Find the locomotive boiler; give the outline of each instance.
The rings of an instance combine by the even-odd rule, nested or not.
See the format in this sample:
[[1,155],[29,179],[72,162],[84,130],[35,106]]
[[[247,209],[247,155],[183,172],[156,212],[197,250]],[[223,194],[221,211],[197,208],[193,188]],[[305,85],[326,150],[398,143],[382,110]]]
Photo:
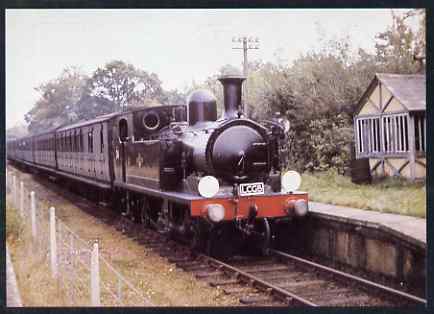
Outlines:
[[242,86],[245,76],[232,75],[220,77],[224,96],[222,117],[217,117],[217,102],[215,96],[207,90],[196,90],[189,95],[186,106],[167,106],[143,107],[107,115],[65,126],[37,135],[8,142],[8,160],[66,182],[79,184],[68,184],[82,194],[86,194],[100,202],[111,203],[113,208],[121,212],[123,226],[132,223],[137,226],[154,228],[160,232],[189,243],[192,247],[216,256],[229,256],[241,249],[265,251],[273,245],[280,229],[290,228],[289,223],[306,215],[308,208],[308,194],[297,190],[300,184],[300,176],[294,171],[286,171],[286,136],[289,122],[284,119],[273,119],[269,121],[255,121],[246,117],[243,111]]

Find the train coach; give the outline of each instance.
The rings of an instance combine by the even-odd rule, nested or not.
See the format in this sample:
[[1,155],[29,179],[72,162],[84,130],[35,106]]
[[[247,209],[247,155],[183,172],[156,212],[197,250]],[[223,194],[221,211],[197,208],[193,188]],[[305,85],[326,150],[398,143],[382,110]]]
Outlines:
[[224,76],[219,78],[224,90],[224,108],[222,117],[217,118],[217,104],[215,96],[207,90],[197,90],[189,95],[186,106],[161,106],[135,109],[101,116],[94,119],[63,126],[48,132],[7,142],[7,158],[14,163],[48,174],[73,186],[81,192],[90,194],[98,201],[111,203],[113,208],[122,212],[122,219],[134,222],[188,242],[193,247],[215,256],[230,255],[244,247],[258,249],[264,253],[272,246],[280,228],[287,228],[291,220],[303,218],[308,210],[308,194],[297,190],[300,184],[300,175],[294,171],[284,171],[287,151],[285,145],[289,124],[288,120],[254,121],[245,117],[242,107],[241,90],[244,76]]

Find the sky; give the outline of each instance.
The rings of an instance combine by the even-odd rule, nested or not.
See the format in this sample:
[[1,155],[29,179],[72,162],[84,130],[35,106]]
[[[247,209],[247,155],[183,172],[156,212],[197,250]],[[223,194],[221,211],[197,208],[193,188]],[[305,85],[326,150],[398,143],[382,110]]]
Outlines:
[[24,122],[24,114],[30,110],[40,96],[33,88],[56,77],[68,66],[76,66],[89,75],[97,68],[114,59],[125,61],[146,71],[156,73],[163,82],[163,88],[184,90],[192,81],[200,82],[217,73],[220,67],[228,63],[241,68],[242,50],[231,49],[238,45],[232,42],[233,36],[251,36],[259,38],[259,50],[249,50],[249,61],[261,59],[266,62],[291,61],[301,54],[318,47],[319,33],[325,34],[327,38],[349,36],[354,48],[361,47],[373,53],[375,35],[392,24],[390,9],[375,10],[371,9],[356,10],[344,9],[277,9],[165,10],[98,10],[82,9],[54,10],[6,9],[6,128]]

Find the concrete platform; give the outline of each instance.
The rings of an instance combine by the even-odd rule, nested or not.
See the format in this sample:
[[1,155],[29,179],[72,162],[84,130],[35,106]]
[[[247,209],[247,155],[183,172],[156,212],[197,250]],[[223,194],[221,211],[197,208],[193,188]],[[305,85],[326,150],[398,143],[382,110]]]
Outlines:
[[426,250],[426,219],[419,218],[408,216],[359,209],[314,202],[309,202],[309,209],[312,214],[323,218],[337,221],[347,223],[374,228],[389,234],[420,247]]
[[22,304],[20,294],[17,285],[15,273],[13,267],[9,253],[7,245],[6,246],[6,282],[7,280],[6,289],[7,296],[6,305],[8,307],[22,307]]

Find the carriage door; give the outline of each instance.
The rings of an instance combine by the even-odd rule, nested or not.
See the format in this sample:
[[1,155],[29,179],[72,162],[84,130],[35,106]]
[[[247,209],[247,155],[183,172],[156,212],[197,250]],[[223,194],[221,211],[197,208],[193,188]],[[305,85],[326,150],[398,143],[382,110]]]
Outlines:
[[119,135],[120,149],[116,151],[116,154],[118,154],[121,156],[116,156],[116,159],[120,158],[121,168],[122,182],[126,182],[126,166],[125,162],[126,158],[126,147],[125,147],[128,140],[128,124],[126,119],[121,119],[119,122]]

